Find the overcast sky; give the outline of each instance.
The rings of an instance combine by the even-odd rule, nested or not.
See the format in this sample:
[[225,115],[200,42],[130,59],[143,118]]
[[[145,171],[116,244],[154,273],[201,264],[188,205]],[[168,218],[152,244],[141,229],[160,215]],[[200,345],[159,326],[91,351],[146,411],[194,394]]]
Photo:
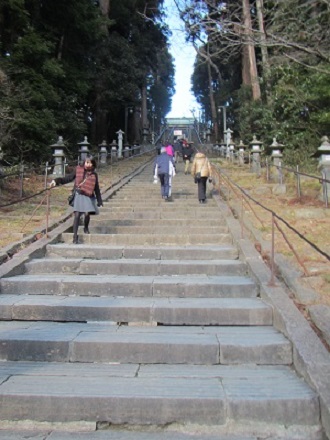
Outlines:
[[175,88],[176,92],[172,99],[172,110],[166,117],[192,117],[191,109],[196,108],[196,117],[198,113],[198,105],[190,91],[191,85],[190,80],[193,70],[193,66],[196,53],[191,44],[186,44],[184,36],[184,28],[182,22],[178,16],[178,12],[173,0],[165,0],[164,5],[168,16],[167,21],[172,32],[172,36],[170,40],[171,46],[170,51],[174,59],[175,67]]

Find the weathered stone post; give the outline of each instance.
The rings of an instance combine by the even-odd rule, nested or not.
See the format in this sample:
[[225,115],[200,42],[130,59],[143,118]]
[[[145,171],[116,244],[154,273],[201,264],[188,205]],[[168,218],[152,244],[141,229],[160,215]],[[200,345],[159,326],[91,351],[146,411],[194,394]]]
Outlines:
[[230,145],[232,141],[231,137],[233,132],[230,128],[227,128],[226,132],[225,133],[225,140],[226,150],[225,155],[226,159],[230,160]]
[[[323,136],[321,140],[321,145],[316,152],[311,156],[319,159],[318,168],[322,174],[322,178],[330,182],[330,145],[328,136]],[[327,207],[329,202],[330,196],[330,183],[324,181],[323,185],[322,190],[323,199]]]
[[229,154],[230,160],[233,164],[235,160],[235,144],[232,139],[229,144]]
[[123,137],[124,133],[121,129],[115,134],[118,134],[118,158],[122,158],[123,144]]

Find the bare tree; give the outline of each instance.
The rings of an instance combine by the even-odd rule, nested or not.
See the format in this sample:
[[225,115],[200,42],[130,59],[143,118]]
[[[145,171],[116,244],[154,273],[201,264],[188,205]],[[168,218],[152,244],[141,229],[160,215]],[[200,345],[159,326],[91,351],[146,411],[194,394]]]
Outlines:
[[[321,63],[330,64],[330,58],[329,44],[330,38],[330,28],[328,24],[330,20],[330,0],[315,0],[311,1],[285,0],[274,2],[269,2],[265,0],[256,0],[252,7],[249,0],[233,0],[226,2],[218,0],[214,6],[214,0],[204,0],[197,2],[193,0],[174,0],[181,17],[185,20],[187,34],[201,45],[206,44],[206,37],[213,33],[212,42],[218,42],[217,47],[212,49],[212,59],[220,59],[224,62],[241,52],[248,52],[251,60],[252,52],[252,47],[261,51],[261,73],[266,77],[269,70],[269,55],[268,51],[272,51],[272,62],[282,62],[286,59],[302,64],[311,69],[320,69],[320,71],[327,71]],[[251,20],[251,10],[254,15]]]

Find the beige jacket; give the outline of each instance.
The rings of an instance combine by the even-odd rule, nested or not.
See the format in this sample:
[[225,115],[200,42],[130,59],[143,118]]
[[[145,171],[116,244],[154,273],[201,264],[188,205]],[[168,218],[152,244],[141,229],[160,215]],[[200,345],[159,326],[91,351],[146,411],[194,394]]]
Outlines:
[[204,153],[198,152],[195,156],[192,164],[191,171],[191,175],[194,177],[196,173],[200,172],[202,177],[212,177],[211,166],[211,165],[208,159],[205,155]]

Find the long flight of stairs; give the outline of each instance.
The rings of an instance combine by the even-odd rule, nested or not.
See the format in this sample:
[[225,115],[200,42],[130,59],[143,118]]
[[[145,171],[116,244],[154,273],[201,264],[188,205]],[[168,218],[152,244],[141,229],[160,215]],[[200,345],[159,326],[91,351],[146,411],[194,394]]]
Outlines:
[[[72,232],[63,233],[59,242],[48,246],[45,258],[36,258],[25,264],[23,273],[0,279],[0,421],[20,422],[25,421],[61,423],[92,422],[98,427],[121,428],[119,437],[101,437],[123,439],[238,439],[242,440],[271,439],[318,440],[322,438],[318,395],[294,372],[291,342],[273,327],[273,310],[259,296],[259,288],[248,274],[246,264],[240,260],[222,213],[211,197],[205,205],[197,203],[197,189],[191,177],[183,174],[183,167],[180,163],[173,184],[173,202],[161,200],[159,185],[152,184],[152,169],[151,165],[134,178],[105,203],[100,215],[91,219],[90,235],[79,234],[80,245],[72,245]],[[85,438],[93,439],[98,431]]]

